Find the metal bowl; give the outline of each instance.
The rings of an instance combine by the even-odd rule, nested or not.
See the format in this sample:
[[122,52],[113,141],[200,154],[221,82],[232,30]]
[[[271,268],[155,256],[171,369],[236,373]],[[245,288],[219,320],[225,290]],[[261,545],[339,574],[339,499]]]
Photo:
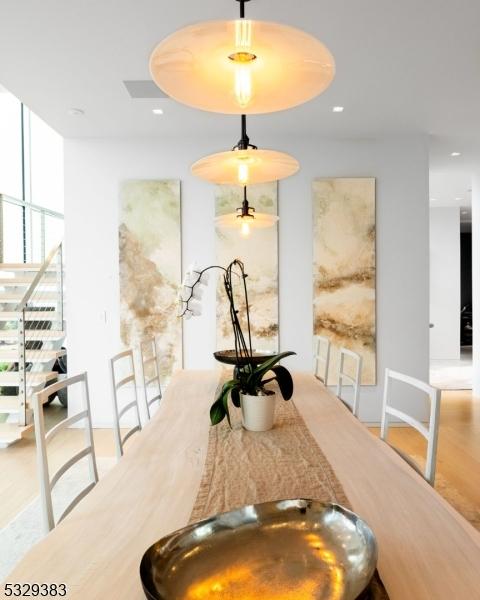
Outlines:
[[352,512],[338,505],[302,499],[294,499],[247,506],[186,527],[158,541],[147,550],[141,561],[140,574],[145,594],[149,600],[231,600],[243,598],[269,600],[303,600],[318,599],[353,600],[363,593],[374,573],[377,559],[377,547],[374,535],[368,525]]
[[267,353],[254,350],[251,357],[243,356],[239,356],[237,360],[237,358],[235,350],[223,350],[214,352],[214,356],[216,360],[222,363],[232,365],[237,365],[241,366],[250,363],[254,365],[258,365],[264,362],[269,358],[273,357],[275,353]]

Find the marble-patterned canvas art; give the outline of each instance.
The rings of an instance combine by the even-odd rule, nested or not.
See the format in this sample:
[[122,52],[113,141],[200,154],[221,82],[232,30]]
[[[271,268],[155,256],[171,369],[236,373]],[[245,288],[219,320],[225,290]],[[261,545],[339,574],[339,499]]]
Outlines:
[[313,234],[314,334],[329,337],[332,343],[328,383],[333,385],[337,380],[339,348],[343,346],[360,354],[363,358],[362,384],[371,385],[376,384],[376,314],[375,221],[375,178],[333,178],[314,180],[313,185]]
[[182,367],[182,320],[177,317],[176,299],[181,277],[181,232],[180,209],[180,182],[176,180],[130,180],[122,183],[120,193],[119,252],[120,268],[120,298],[121,340],[126,347],[135,347],[142,338],[157,336],[160,358],[160,369],[163,380],[168,380],[174,370]]
[[[244,237],[239,228],[224,228],[216,227],[216,263],[225,267],[236,257],[244,263],[247,277],[252,337],[252,345],[254,349],[265,351],[278,351],[278,225],[269,228],[259,229],[251,228],[248,237]],[[234,349],[234,342],[227,301],[221,277],[217,289],[217,349]],[[277,183],[274,182],[248,186],[248,203],[255,208],[257,212],[277,214]],[[232,213],[243,203],[243,188],[235,186],[218,185],[215,192],[216,216]],[[240,315],[245,315],[243,297],[240,286],[237,286]],[[247,336],[246,323],[242,320],[242,329]]]

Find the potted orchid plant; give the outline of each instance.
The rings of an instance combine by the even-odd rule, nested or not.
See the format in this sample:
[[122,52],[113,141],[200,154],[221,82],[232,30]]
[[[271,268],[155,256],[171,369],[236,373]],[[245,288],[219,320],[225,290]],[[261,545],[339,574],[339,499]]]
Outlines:
[[[180,316],[187,319],[201,315],[201,300],[204,288],[208,284],[209,270],[220,269],[223,273],[223,283],[229,303],[229,311],[234,337],[235,349],[229,353],[235,366],[233,378],[224,383],[210,410],[211,425],[217,425],[226,417],[230,426],[229,398],[235,406],[241,408],[243,426],[250,431],[265,431],[273,428],[275,405],[275,391],[270,388],[275,381],[284,400],[289,400],[293,393],[293,382],[290,372],[283,366],[278,364],[280,360],[295,353],[290,351],[260,358],[253,352],[247,286],[246,282],[247,276],[242,262],[236,258],[226,268],[215,265],[202,269],[194,265],[187,270],[179,296],[180,308]],[[235,300],[234,281],[240,282],[243,291],[245,308],[245,321],[247,329],[247,340],[244,335]],[[221,353],[215,353],[218,360]]]

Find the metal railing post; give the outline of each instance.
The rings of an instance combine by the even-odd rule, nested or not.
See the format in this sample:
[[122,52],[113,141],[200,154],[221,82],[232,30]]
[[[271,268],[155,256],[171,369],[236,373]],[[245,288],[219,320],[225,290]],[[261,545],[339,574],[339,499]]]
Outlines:
[[57,312],[59,313],[60,329],[63,330],[64,326],[64,300],[63,293],[64,295],[63,284],[63,244],[61,243],[58,248],[57,259],[57,289],[59,296],[57,304]]
[[18,384],[19,405],[18,420],[20,426],[25,426],[27,423],[27,394],[26,353],[25,336],[26,310],[24,307],[18,320],[18,375],[19,379]]
[[42,209],[40,212],[41,226],[41,238],[40,242],[41,246],[41,262],[43,263],[45,260],[45,213]]

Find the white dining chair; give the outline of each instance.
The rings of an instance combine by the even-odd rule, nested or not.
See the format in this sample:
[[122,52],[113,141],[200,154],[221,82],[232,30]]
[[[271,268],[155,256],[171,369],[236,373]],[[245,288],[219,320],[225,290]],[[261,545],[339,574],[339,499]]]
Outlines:
[[[385,376],[380,435],[381,439],[388,443],[389,417],[395,417],[417,430],[427,441],[427,456],[424,470],[409,456],[401,450],[390,444],[389,445],[411,466],[419,473],[433,486],[435,481],[436,461],[440,409],[441,391],[420,380],[387,368],[385,372]],[[430,412],[428,428],[422,423],[405,412],[393,407],[389,402],[390,385],[392,380],[396,380],[413,387],[425,393],[430,398]]]
[[314,368],[315,376],[327,386],[328,376],[330,357],[330,339],[324,336],[316,335],[314,338],[314,356],[315,366]]
[[[110,358],[110,365],[113,401],[114,423],[114,432],[116,447],[117,461],[123,456],[125,443],[134,433],[142,430],[139,408],[137,388],[137,382],[135,372],[133,351],[130,348]],[[136,423],[122,436],[120,420],[128,413],[133,414]],[[129,401],[125,402],[124,398],[119,398],[119,396],[125,396],[133,398]],[[123,406],[119,406],[122,401]]]
[[[145,404],[147,417],[149,420],[151,417],[151,407],[156,402],[160,403],[162,396],[162,392],[160,378],[160,370],[157,343],[155,337],[151,337],[140,342],[140,361],[143,384]],[[154,396],[149,398],[149,388],[153,383],[158,391]],[[153,375],[147,379],[147,374],[149,370]],[[148,365],[152,365],[151,369]]]
[[[357,353],[351,350],[341,347],[339,356],[338,377],[336,395],[355,416],[358,417],[362,367],[362,357]],[[352,386],[353,390],[353,400],[351,406],[342,396],[343,383],[346,382]],[[346,369],[345,358],[349,358],[347,362],[353,363],[354,371],[353,377]]]
[[[82,373],[53,384],[33,395],[32,399],[34,418],[38,468],[40,483],[43,526],[45,534],[50,531],[71,512],[74,507],[91,491],[98,481],[98,474],[96,462],[90,408],[87,373]],[[74,465],[84,457],[88,457],[90,483],[83,488],[68,505],[55,521],[52,499],[52,490],[62,476]],[[85,446],[70,458],[50,478],[47,446],[49,442],[61,432],[80,421],[84,421],[84,428]],[[70,388],[79,383],[82,389],[82,406],[80,411],[56,424],[51,430],[46,433],[45,427],[43,406],[51,395],[65,389]]]

